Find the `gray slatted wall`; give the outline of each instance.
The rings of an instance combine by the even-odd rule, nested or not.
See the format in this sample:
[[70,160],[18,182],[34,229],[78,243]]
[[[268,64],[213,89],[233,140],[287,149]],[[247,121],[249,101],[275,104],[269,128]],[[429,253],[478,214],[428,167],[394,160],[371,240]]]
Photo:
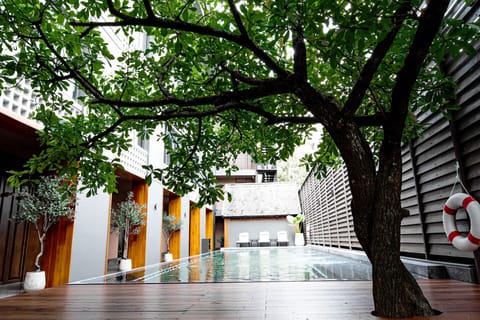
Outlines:
[[330,169],[326,178],[320,180],[315,178],[312,171],[305,181],[299,193],[302,206],[302,210],[306,217],[305,228],[307,243],[311,244],[328,246],[351,249],[361,249],[353,228],[353,219],[350,208],[351,195],[348,183],[348,178],[345,166],[337,170]]
[[[471,194],[480,199],[480,53],[473,57],[465,56],[446,64],[446,70],[458,84],[458,103],[462,108],[453,116],[453,120],[449,121],[440,114],[425,113],[418,116],[418,120],[427,126],[422,137],[403,146],[402,154],[403,158],[402,206],[410,211],[410,216],[402,219],[401,236],[401,250],[403,255],[438,260],[451,260],[461,258],[463,261],[473,259],[473,253],[459,251],[449,244],[443,231],[442,218],[442,207],[452,192],[460,192],[461,188],[459,184],[453,189],[456,179],[456,165],[459,164],[459,174]],[[318,181],[311,172],[303,184],[299,193],[303,211],[306,216],[307,243],[321,245],[354,249],[361,249],[355,236],[349,204],[351,199],[345,166],[337,170],[330,170],[325,178]],[[470,8],[463,0],[451,4],[448,14],[470,22],[479,21],[480,1],[475,1]],[[469,227],[466,213],[462,211],[457,215],[458,230],[462,232],[468,231]],[[476,46],[479,52],[480,44]]]

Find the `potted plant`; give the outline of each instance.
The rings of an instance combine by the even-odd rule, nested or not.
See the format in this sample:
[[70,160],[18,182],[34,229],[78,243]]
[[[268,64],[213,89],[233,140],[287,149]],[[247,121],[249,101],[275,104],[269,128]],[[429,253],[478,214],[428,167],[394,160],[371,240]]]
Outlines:
[[220,237],[215,241],[219,243],[221,249],[222,248],[224,247],[224,237],[222,236]]
[[289,223],[295,227],[295,245],[298,246],[303,246],[305,243],[303,234],[301,231],[301,224],[304,220],[305,218],[303,214],[299,214],[294,217],[295,216],[288,215],[286,218]]
[[74,215],[76,186],[64,180],[64,177],[52,176],[45,176],[40,178],[38,184],[31,193],[24,191],[18,192],[19,204],[19,210],[12,219],[16,222],[27,222],[33,225],[37,234],[40,248],[35,260],[36,272],[27,272],[24,281],[24,290],[27,292],[39,290],[45,288],[46,281],[45,276],[45,272],[41,270],[40,260],[43,255],[47,233],[63,216],[71,220]]
[[112,210],[111,221],[112,229],[116,230],[119,234],[123,232],[123,247],[122,256],[119,265],[119,271],[128,271],[132,269],[132,264],[131,259],[128,259],[129,238],[131,234],[138,234],[140,231],[140,226],[144,226],[144,215],[145,205],[139,205],[133,198],[133,192],[130,191],[127,195],[127,200],[118,203],[116,210]]
[[177,231],[181,229],[182,222],[181,220],[177,221],[175,216],[168,215],[164,215],[163,218],[162,228],[164,235],[166,243],[167,249],[164,260],[168,262],[173,260],[173,256],[170,252],[170,239],[173,234]]

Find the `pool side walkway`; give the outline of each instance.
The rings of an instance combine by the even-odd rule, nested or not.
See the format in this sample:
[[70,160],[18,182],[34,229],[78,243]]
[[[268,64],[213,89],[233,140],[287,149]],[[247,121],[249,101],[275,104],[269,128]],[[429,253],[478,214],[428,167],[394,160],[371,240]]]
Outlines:
[[[373,308],[371,293],[371,283],[367,281],[310,281],[304,282],[197,283],[163,284],[81,285],[62,286],[31,293],[0,299],[0,319],[57,319],[184,319],[310,319],[360,320],[367,319],[381,319],[370,314]],[[420,285],[434,308],[443,311],[443,315],[427,318],[416,317],[411,319],[466,320],[480,319],[480,285],[449,280],[419,280]]]

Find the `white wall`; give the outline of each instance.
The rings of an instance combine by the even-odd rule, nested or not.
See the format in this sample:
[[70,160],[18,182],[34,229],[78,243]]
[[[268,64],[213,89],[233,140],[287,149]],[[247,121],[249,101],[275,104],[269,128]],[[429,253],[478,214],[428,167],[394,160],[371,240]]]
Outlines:
[[245,219],[228,219],[228,243],[229,247],[236,247],[236,243],[239,233],[244,232],[248,232],[250,241],[251,239],[259,240],[259,233],[263,231],[269,231],[270,239],[277,239],[277,232],[282,230],[287,231],[290,246],[294,245],[295,233],[294,228],[287,221],[285,217],[269,218],[265,218],[257,217],[259,218]]
[[147,219],[147,223],[146,230],[147,234],[146,241],[146,256],[145,265],[160,263],[161,261],[161,250],[160,246],[161,242],[162,218],[163,198],[163,186],[156,180],[154,180],[148,189]]
[[[147,265],[161,262],[161,247],[162,225],[163,192],[164,192],[162,184],[158,180],[154,179],[148,190],[147,219],[147,228],[146,251],[146,259],[145,264]],[[162,132],[163,128],[160,124],[156,129],[154,133],[150,138],[148,156],[148,163],[155,167],[159,167],[163,166],[164,150],[163,141],[157,139],[158,134]]]
[[201,239],[206,238],[206,208],[204,207],[203,206],[200,210],[200,238],[199,240],[201,244]]
[[75,218],[74,225],[70,274],[70,282],[76,281],[96,276],[104,275],[105,270],[109,223],[109,211],[111,199],[110,195],[106,193],[100,193],[94,196],[87,198],[84,193],[77,193],[77,199],[78,199]]
[[190,199],[188,195],[181,198],[181,218],[183,222],[182,227],[180,231],[180,237],[181,241],[180,246],[180,256],[181,258],[189,256],[189,234],[190,214],[189,210],[190,206]]

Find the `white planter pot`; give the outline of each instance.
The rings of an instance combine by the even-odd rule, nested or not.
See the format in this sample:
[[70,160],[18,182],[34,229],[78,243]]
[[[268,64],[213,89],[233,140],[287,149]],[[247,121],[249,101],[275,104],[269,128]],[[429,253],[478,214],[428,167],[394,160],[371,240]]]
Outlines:
[[167,262],[169,262],[173,261],[173,254],[171,253],[165,253],[164,257],[164,261]]
[[304,246],[305,244],[304,238],[304,234],[302,233],[295,233],[295,246]]
[[25,278],[23,286],[25,291],[25,292],[29,292],[41,290],[45,288],[46,282],[45,272],[43,271],[36,271],[32,272],[27,272]]
[[128,271],[132,270],[132,263],[131,259],[121,259],[119,265],[119,271]]

